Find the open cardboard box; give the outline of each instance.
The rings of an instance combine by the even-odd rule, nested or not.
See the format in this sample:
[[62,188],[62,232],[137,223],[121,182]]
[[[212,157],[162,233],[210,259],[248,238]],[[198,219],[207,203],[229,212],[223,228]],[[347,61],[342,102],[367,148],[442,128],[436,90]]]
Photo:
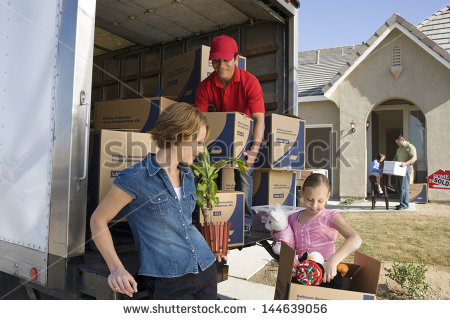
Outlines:
[[282,243],[280,254],[279,265],[277,280],[274,299],[277,300],[375,300],[378,284],[381,266],[381,262],[359,252],[355,252],[353,264],[348,264],[349,270],[343,280],[343,285],[341,289],[334,289],[317,286],[306,286],[292,281],[292,271],[295,254],[295,250],[284,243]]

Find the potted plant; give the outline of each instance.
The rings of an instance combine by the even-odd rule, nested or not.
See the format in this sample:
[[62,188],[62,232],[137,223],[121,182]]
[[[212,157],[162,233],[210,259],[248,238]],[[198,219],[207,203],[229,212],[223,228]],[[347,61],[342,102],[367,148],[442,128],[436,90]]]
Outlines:
[[227,164],[231,162],[235,161],[239,167],[241,173],[245,174],[245,167],[249,166],[244,160],[231,157],[212,163],[210,158],[210,154],[204,144],[204,153],[201,154],[199,161],[193,163],[191,167],[198,180],[196,187],[197,203],[203,216],[204,222],[199,228],[208,244],[215,255],[220,255],[227,252],[229,231],[230,223],[212,223],[212,214],[214,206],[220,202],[216,195],[218,188],[216,182],[214,181],[218,176],[219,170]]

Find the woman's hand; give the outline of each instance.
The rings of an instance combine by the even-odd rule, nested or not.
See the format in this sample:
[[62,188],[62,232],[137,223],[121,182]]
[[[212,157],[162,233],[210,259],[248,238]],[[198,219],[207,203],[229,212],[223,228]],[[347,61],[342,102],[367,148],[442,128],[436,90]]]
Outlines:
[[227,259],[227,256],[225,255],[223,256],[216,256],[216,261],[220,263],[222,260],[223,259],[226,263]]
[[110,287],[113,291],[128,295],[130,297],[134,296],[132,294],[137,292],[137,283],[134,278],[130,275],[128,271],[123,268],[119,268],[112,271],[108,277],[108,283]]
[[323,266],[324,268],[324,274],[322,278],[322,280],[324,283],[328,283],[336,276],[337,272],[337,267],[338,263],[336,263],[330,258],[329,260],[325,262]]

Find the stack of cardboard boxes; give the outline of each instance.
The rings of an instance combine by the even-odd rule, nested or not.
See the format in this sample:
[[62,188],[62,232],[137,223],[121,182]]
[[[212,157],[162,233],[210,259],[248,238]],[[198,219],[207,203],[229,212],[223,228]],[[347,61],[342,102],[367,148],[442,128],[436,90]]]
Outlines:
[[287,206],[295,206],[296,171],[305,169],[305,122],[303,119],[289,115],[270,114],[265,116],[265,125],[264,140],[260,150],[259,158],[255,165],[254,181],[253,200],[253,205],[257,206],[278,203]]
[[[305,153],[305,120],[290,115],[269,114],[265,116],[265,125],[264,140],[261,146],[258,157],[254,165],[255,169],[253,179],[253,206],[258,207],[270,205],[277,203],[290,207],[296,207],[296,184],[298,173],[304,169]],[[234,190],[235,182],[234,170],[227,168],[222,170],[221,188],[224,190]],[[258,212],[253,222],[253,229],[264,231],[260,218],[264,215],[264,212]],[[239,146],[245,146],[246,149],[239,148],[240,152],[250,148],[249,144],[240,143]],[[232,156],[241,155],[238,153],[228,153]]]

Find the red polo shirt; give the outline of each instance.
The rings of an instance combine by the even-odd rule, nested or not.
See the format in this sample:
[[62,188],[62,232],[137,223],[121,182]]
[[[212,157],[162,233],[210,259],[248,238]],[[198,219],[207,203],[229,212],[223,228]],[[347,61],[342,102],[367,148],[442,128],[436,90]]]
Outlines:
[[196,91],[195,104],[201,112],[208,112],[209,104],[213,104],[216,108],[216,112],[240,112],[245,114],[250,117],[252,113],[265,113],[262,88],[256,77],[246,71],[239,69],[236,65],[234,74],[232,79],[226,88],[222,85],[217,76],[216,72],[213,73],[200,83]]

